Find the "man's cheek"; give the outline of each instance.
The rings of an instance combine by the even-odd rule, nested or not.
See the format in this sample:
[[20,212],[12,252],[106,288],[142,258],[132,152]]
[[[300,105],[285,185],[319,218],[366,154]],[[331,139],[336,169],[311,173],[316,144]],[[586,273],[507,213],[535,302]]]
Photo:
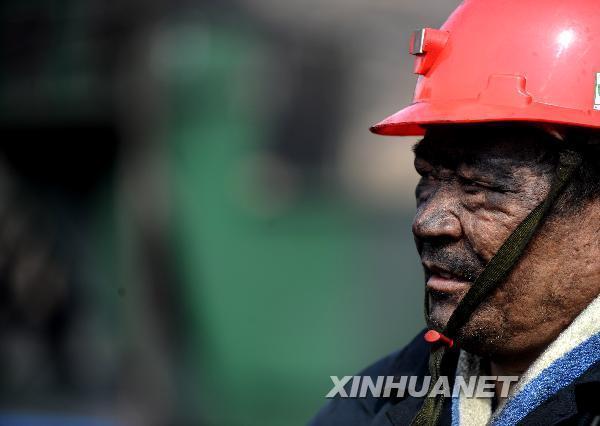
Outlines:
[[465,219],[465,234],[473,249],[478,256],[487,262],[491,259],[519,222],[515,220],[509,220],[505,215],[501,221],[497,213],[482,211],[475,215],[471,215]]

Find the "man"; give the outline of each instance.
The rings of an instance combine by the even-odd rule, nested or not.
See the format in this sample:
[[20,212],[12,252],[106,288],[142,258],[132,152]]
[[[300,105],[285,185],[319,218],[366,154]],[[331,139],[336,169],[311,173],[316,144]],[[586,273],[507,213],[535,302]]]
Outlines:
[[[350,381],[313,421],[313,425],[560,424],[600,424],[600,55],[599,2],[595,0],[465,0],[439,30],[427,29],[415,33],[411,41],[411,53],[415,55],[415,72],[419,74],[414,103],[371,128],[373,132],[385,135],[423,135],[423,139],[415,146],[415,167],[421,178],[416,190],[417,210],[412,229],[425,272],[425,312],[429,331],[416,337],[409,345],[362,372],[374,382],[379,377],[415,377],[429,392],[420,396],[410,392],[370,395],[354,398]],[[493,376],[491,395],[471,395],[463,390],[449,394],[435,387],[440,379],[448,379],[443,388],[453,387],[461,378]],[[515,379],[505,388],[507,375]]]

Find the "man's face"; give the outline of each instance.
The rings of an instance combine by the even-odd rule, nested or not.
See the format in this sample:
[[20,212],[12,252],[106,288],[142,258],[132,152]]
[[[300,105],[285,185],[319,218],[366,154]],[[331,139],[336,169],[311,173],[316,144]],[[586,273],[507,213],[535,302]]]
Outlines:
[[[548,194],[554,171],[554,160],[547,153],[548,144],[559,143],[540,131],[521,127],[473,126],[432,127],[424,138],[415,148],[415,167],[421,178],[416,190],[417,210],[413,225],[413,232],[425,271],[426,289],[429,300],[429,326],[440,329],[444,326],[469,287],[513,230]],[[600,209],[597,202],[567,217],[553,215],[542,227],[509,277],[476,311],[457,337],[462,347],[476,353],[505,357],[537,351],[553,340],[600,291],[600,227]]]

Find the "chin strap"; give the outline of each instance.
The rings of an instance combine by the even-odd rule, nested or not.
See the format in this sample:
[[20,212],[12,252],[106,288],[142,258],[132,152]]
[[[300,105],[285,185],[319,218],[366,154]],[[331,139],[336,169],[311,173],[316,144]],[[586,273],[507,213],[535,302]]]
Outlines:
[[[582,162],[581,154],[565,148],[560,154],[558,166],[549,192],[545,200],[532,210],[507,239],[474,282],[451,316],[445,328],[441,333],[430,330],[426,335],[426,340],[433,344],[429,360],[429,367],[431,378],[429,393],[439,378],[447,369],[445,365],[446,354],[454,343],[453,339],[457,333],[468,321],[470,317],[479,305],[507,276],[518,261],[538,229],[544,221],[545,217],[567,185]],[[437,426],[444,402],[444,395],[437,395],[433,397],[426,396],[424,403],[412,422],[412,426]],[[426,300],[426,315],[428,315],[428,304]]]

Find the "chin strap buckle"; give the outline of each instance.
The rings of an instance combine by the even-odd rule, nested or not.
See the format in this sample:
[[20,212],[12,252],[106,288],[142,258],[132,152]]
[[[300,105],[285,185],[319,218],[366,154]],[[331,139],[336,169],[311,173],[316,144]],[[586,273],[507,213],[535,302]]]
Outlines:
[[435,330],[428,330],[425,334],[424,336],[424,340],[429,343],[431,343],[431,344],[440,342],[446,345],[451,349],[454,345],[454,340],[449,338],[441,333]]

